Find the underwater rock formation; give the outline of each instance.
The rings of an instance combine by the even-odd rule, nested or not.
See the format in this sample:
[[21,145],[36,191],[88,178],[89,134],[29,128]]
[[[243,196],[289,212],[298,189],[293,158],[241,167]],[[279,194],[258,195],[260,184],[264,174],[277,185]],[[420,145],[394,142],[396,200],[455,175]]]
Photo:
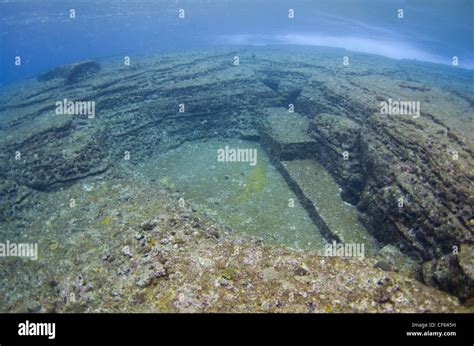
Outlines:
[[[269,154],[282,160],[305,159],[316,160],[329,171],[340,186],[344,200],[357,206],[363,223],[382,246],[391,244],[423,265],[423,281],[467,300],[472,298],[472,265],[474,214],[473,186],[474,174],[473,152],[474,76],[472,72],[352,53],[352,65],[345,69],[340,61],[341,51],[334,49],[291,49],[267,47],[263,48],[219,49],[176,55],[137,58],[131,67],[113,60],[104,62],[100,69],[93,61],[75,64],[53,70],[39,76],[38,81],[30,80],[0,92],[0,130],[5,134],[1,140],[0,194],[2,198],[0,213],[3,226],[12,225],[30,208],[35,194],[69,187],[72,183],[98,175],[116,176],[126,155],[135,164],[176,147],[184,142],[210,138],[235,138],[260,140]],[[55,102],[65,99],[95,101],[98,116],[90,120],[78,115],[55,115]],[[421,101],[420,117],[395,114],[381,114],[380,103],[389,99]],[[232,62],[235,55],[240,56],[240,66],[234,66]],[[289,104],[294,104],[295,113],[287,113]],[[271,131],[263,131],[268,122],[272,123]],[[285,130],[290,139],[278,138]]]
[[308,129],[309,133],[318,142],[317,150],[319,161],[332,170],[334,175],[343,189],[342,195],[343,199],[352,204],[357,204],[361,193],[365,184],[365,178],[360,161],[360,134],[361,128],[359,124],[346,117],[322,113],[315,116],[311,122]]
[[286,108],[267,108],[262,111],[265,117],[260,128],[261,141],[266,143],[267,151],[271,154],[270,156],[277,160],[289,160],[310,158],[314,158],[317,148],[317,144],[308,134],[308,126],[309,122],[307,118],[295,112],[290,113]]
[[93,61],[85,61],[68,65],[62,66],[52,69],[37,76],[37,81],[44,82],[59,78],[64,80],[65,85],[68,85],[76,83],[83,79],[90,77],[93,74],[100,70],[100,66],[97,62]]
[[440,287],[444,290],[453,293],[465,301],[468,301],[468,305],[472,306],[474,293],[474,254],[467,244],[462,244],[458,254],[452,254],[443,256],[439,259],[425,262],[423,266],[423,279],[427,284]]
[[[137,184],[137,180],[124,175],[119,182],[88,177],[83,181],[91,190],[83,202],[78,197],[78,203],[87,203],[90,210],[84,210],[77,226],[80,230],[87,225],[89,232],[75,232],[62,239],[31,266],[18,265],[22,259],[8,258],[0,268],[1,300],[0,311],[21,312],[77,313],[118,312],[225,312],[296,312],[300,313],[383,312],[467,312],[454,297],[393,271],[389,272],[373,267],[376,260],[319,256],[313,252],[292,249],[279,245],[265,245],[261,240],[238,236],[227,231],[210,219],[202,217],[189,206],[180,204],[180,194],[171,194],[150,183]],[[44,199],[57,201],[47,210],[57,216],[54,221],[63,231],[69,227],[70,216],[61,212],[63,202],[69,198],[55,191],[52,196],[44,195]],[[76,196],[84,189],[81,183],[70,188],[69,195]],[[98,211],[106,215],[101,221],[95,223],[93,215]],[[110,218],[117,210],[122,210],[122,215]],[[133,208],[135,213],[126,213],[127,208]],[[35,290],[30,282],[33,277]],[[22,292],[20,299],[16,292]]]

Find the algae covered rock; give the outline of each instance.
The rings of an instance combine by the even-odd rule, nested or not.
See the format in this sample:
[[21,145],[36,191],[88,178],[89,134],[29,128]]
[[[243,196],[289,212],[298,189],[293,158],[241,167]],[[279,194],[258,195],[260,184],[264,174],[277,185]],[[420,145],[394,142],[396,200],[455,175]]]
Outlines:
[[49,81],[55,79],[64,79],[64,83],[67,85],[73,84],[78,82],[89,77],[95,73],[100,70],[100,66],[97,62],[93,61],[84,61],[78,63],[62,66],[52,69],[37,76],[37,80],[41,82]]
[[459,297],[464,301],[466,301],[474,298],[474,250],[471,246],[464,244],[460,246],[459,253],[444,256],[437,260],[430,261],[423,264],[423,278],[426,283],[433,286],[437,286]]
[[287,108],[273,107],[271,108],[266,108],[262,111],[265,117],[259,130],[262,141],[270,157],[273,161],[278,160],[291,160],[301,158],[315,157],[316,152],[316,142],[308,134],[309,119],[295,112],[289,112]]
[[383,270],[401,272],[405,274],[410,277],[417,279],[421,279],[421,269],[419,263],[411,258],[403,254],[398,248],[390,244],[385,246],[378,252],[377,257],[381,260],[375,264]]
[[360,162],[360,154],[359,141],[361,129],[358,123],[345,116],[322,113],[314,117],[309,126],[309,135],[317,141],[318,145],[318,156],[319,160],[326,168],[330,169],[336,179],[343,189],[342,194],[343,199],[352,204],[357,204],[361,192],[364,186],[365,179]]

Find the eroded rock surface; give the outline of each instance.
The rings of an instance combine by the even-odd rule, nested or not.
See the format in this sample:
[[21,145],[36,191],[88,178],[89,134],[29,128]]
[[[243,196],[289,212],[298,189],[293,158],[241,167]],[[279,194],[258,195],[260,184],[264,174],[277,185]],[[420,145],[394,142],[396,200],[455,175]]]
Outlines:
[[[310,251],[294,250],[279,245],[265,245],[261,240],[238,236],[225,230],[213,221],[198,214],[187,204],[183,205],[179,194],[166,192],[153,184],[128,178],[124,174],[119,181],[113,183],[93,177],[84,179],[84,184],[76,184],[65,194],[59,191],[44,193],[37,209],[40,214],[43,208],[51,212],[49,237],[59,231],[56,239],[45,239],[40,243],[40,260],[27,266],[20,265],[23,259],[7,258],[0,268],[1,300],[0,311],[19,312],[285,312],[318,313],[353,312],[467,312],[454,297],[398,273],[374,268],[375,259],[325,257]],[[77,199],[78,208],[89,207],[71,215],[59,212],[72,195]],[[88,231],[74,231],[87,227]]]

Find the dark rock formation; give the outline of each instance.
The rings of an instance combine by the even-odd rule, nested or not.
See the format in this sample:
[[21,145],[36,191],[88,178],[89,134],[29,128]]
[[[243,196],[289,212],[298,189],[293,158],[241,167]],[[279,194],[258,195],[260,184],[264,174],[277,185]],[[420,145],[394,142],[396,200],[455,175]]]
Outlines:
[[73,84],[79,82],[79,81],[89,77],[100,70],[100,66],[97,62],[93,61],[85,61],[81,62],[72,64],[58,67],[38,75],[37,80],[41,82],[49,81],[53,79],[64,79],[64,83],[67,85]]
[[343,199],[352,204],[357,204],[361,193],[365,184],[365,178],[360,161],[360,125],[347,117],[321,113],[316,116],[311,122],[309,128],[309,134],[318,141],[317,151],[320,162],[333,173],[338,182],[343,188],[342,195]]
[[286,160],[314,158],[317,147],[316,141],[307,134],[308,130],[309,122],[307,118],[297,113],[289,113],[287,109],[278,107],[274,108],[267,108],[263,110],[264,119],[260,131],[261,141],[265,146],[271,158],[278,160]]
[[459,253],[442,256],[441,258],[424,263],[423,268],[423,279],[426,284],[433,286],[437,286],[461,298],[462,301],[472,300],[474,297],[474,255],[473,249],[467,245],[463,244],[460,249]]

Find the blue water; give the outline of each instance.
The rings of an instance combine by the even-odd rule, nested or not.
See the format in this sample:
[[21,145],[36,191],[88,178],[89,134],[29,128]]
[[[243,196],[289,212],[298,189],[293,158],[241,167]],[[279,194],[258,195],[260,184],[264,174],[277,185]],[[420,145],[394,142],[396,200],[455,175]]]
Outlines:
[[[123,1],[101,0],[17,0],[0,0],[0,86],[35,74],[51,67],[88,58],[181,50],[227,44],[301,44],[330,46],[387,56],[398,59],[413,59],[451,65],[453,55],[459,57],[459,67],[474,69],[474,0],[273,0],[137,0]],[[22,56],[22,66],[14,66],[15,56]],[[179,8],[185,9],[186,19],[178,19]],[[76,9],[76,19],[69,19],[69,9]],[[295,18],[290,20],[287,13],[290,8],[295,10]],[[397,9],[404,9],[404,19],[397,18]]]

